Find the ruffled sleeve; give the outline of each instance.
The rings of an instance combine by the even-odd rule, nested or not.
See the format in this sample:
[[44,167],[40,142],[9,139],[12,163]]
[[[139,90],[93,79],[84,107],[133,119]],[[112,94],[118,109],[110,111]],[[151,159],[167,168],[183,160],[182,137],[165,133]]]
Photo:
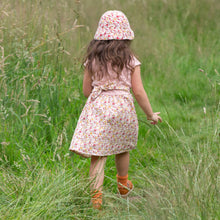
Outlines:
[[134,56],[131,62],[131,66],[134,67],[141,65],[141,62]]

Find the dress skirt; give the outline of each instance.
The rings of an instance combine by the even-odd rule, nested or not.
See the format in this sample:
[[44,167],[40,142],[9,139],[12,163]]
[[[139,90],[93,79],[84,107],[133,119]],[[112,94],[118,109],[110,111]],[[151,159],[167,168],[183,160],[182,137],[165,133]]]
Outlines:
[[89,97],[84,107],[77,124],[71,143],[69,150],[74,152],[84,157],[90,157],[91,155],[98,156],[106,156],[126,152],[136,147],[138,135],[138,122],[132,96],[129,91],[122,94],[108,94],[108,92],[104,92],[100,91],[98,95],[93,92]]

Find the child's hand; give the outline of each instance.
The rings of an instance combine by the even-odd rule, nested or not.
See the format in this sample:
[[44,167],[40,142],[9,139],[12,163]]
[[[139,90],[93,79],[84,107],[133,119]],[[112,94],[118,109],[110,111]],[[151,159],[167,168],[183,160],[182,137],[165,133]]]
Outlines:
[[154,114],[150,117],[147,117],[148,120],[152,121],[151,124],[155,125],[156,123],[157,125],[158,121],[162,122],[162,118],[159,116],[160,112],[155,112],[157,113],[152,113]]

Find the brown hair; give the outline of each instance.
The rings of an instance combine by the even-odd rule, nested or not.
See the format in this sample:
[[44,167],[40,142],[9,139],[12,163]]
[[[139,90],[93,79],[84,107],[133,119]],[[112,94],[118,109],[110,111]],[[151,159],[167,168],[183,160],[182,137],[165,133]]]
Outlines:
[[[85,58],[86,64],[86,69],[87,67],[89,73],[93,76],[95,72],[98,72],[98,79],[102,79],[105,74],[108,74],[108,65],[106,64],[111,64],[113,71],[117,73],[117,75],[118,79],[124,67],[125,68],[133,72],[133,68],[130,63],[132,59],[133,55],[133,53],[131,49],[130,48],[131,41],[129,40],[92,40],[89,45],[87,51]],[[96,66],[95,64],[96,68],[95,69],[93,64],[95,60]]]

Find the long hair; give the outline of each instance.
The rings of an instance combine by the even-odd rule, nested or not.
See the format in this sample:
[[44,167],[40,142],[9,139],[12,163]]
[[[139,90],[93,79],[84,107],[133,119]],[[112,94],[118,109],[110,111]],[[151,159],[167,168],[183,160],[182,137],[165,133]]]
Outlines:
[[[99,79],[99,80],[103,78],[104,75],[109,74],[108,71],[108,65],[110,64],[112,69],[116,74],[117,72],[117,77],[119,78],[122,71],[125,68],[133,72],[133,68],[130,64],[131,61],[134,54],[130,48],[130,45],[131,41],[129,40],[92,40],[89,45],[87,51],[85,58],[86,66],[90,75],[91,74],[92,77],[95,73],[99,73],[97,75]],[[95,68],[94,65],[94,61],[95,63]]]

